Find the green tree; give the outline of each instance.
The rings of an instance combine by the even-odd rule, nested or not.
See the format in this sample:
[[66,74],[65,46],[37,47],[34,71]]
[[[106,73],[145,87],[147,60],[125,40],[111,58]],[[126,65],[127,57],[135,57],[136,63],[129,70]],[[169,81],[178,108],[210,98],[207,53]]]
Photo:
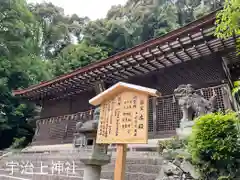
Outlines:
[[177,18],[177,12],[175,6],[167,1],[157,1],[140,1],[139,2],[133,1],[128,1],[125,6],[113,6],[109,11],[106,18],[104,19],[93,21],[87,24],[83,31],[84,39],[89,45],[94,46],[99,46],[105,50],[111,55],[129,48],[155,37],[162,35],[178,27]]
[[45,2],[43,3],[37,4],[33,4],[29,5],[30,10],[31,10],[37,19],[40,25],[41,32],[42,34],[40,43],[41,43],[42,50],[42,54],[47,57],[55,57],[63,48],[72,43],[73,39],[75,36],[78,41],[81,40],[81,32],[84,25],[90,20],[86,17],[81,18],[74,14],[71,16],[66,16],[64,13],[64,9],[56,6],[51,3],[47,3]]
[[94,21],[90,21],[82,31],[84,38],[82,39],[92,46],[99,46],[105,50],[111,55],[134,46],[155,37],[158,37],[182,26],[220,7],[222,0],[211,0],[207,1],[203,0],[164,0],[155,0],[143,1],[129,0],[125,5],[121,5],[113,6],[109,11],[105,19],[102,19]]
[[32,23],[34,20],[32,15],[28,8],[27,9],[26,2],[23,0],[1,0],[0,3],[0,52],[1,56],[3,55],[10,56],[13,54],[15,55],[21,52],[24,48],[24,47],[21,42],[23,42],[25,38],[31,37],[31,35],[32,35],[30,30]]
[[239,55],[240,51],[240,40],[238,37],[239,34],[240,36],[240,0],[225,0],[225,2],[223,10],[219,11],[217,14],[216,20],[217,26],[215,34],[218,38],[227,39],[227,38],[235,36],[236,37],[237,45],[237,52]]
[[101,50],[101,48],[88,46],[87,44],[83,43],[76,45],[69,45],[63,49],[57,57],[53,61],[53,70],[55,75],[57,76],[62,74],[67,73],[78,68],[83,67],[89,64],[105,58],[107,57],[107,53]]
[[0,92],[0,137],[1,140],[0,149],[9,147],[13,142],[14,138],[18,138],[25,137],[25,141],[23,142],[25,145],[30,142],[34,132],[33,128],[29,125],[28,120],[30,118],[34,115],[34,105],[27,103],[23,103],[16,97],[12,96],[12,90],[20,88],[25,88],[32,84],[38,83],[43,80],[49,79],[52,77],[51,72],[50,63],[41,59],[39,55],[41,47],[39,43],[40,35],[38,24],[34,16],[30,11],[25,1],[23,0],[2,0],[0,3],[0,24],[1,28],[0,39]]

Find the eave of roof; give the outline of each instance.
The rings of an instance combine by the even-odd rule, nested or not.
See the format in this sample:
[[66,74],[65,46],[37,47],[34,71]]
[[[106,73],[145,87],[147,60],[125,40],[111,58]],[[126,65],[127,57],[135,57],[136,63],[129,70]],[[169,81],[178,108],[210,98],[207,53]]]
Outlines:
[[77,69],[67,74],[62,75],[56,78],[49,81],[42,82],[39,84],[31,86],[25,89],[19,90],[14,90],[13,93],[15,95],[22,95],[28,92],[39,89],[39,88],[48,86],[56,82],[64,81],[65,80],[74,76],[78,74],[82,74],[86,72],[111,63],[117,60],[136,53],[145,49],[150,48],[157,45],[161,43],[167,42],[175,39],[179,36],[185,34],[191,33],[197,30],[203,26],[211,25],[214,23],[215,19],[216,11],[215,11],[187,25],[173,31],[169,33],[158,38],[152,39],[136,46],[134,47],[118,53],[103,60],[97,62],[93,64],[88,65],[82,68]]

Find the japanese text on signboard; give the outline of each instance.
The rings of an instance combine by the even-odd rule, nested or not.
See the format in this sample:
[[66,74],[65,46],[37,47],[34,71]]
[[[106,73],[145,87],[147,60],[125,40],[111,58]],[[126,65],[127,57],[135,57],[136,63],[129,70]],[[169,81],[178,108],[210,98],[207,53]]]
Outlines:
[[108,143],[106,144],[115,143],[147,143],[148,117],[148,95],[143,93],[133,92],[123,92],[116,96],[116,97],[101,104],[100,118],[98,131],[97,138],[97,143]]

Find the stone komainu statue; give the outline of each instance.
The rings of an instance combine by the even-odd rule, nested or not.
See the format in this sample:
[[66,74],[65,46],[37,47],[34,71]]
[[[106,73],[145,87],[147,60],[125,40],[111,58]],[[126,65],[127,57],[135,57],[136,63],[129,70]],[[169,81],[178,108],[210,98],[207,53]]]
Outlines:
[[181,85],[176,89],[174,91],[174,95],[177,100],[183,114],[183,116],[181,120],[181,122],[184,122],[193,120],[194,117],[196,117],[209,113],[213,112],[215,110],[216,102],[216,93],[213,93],[213,96],[208,100],[196,93],[192,85],[188,84],[186,85]]

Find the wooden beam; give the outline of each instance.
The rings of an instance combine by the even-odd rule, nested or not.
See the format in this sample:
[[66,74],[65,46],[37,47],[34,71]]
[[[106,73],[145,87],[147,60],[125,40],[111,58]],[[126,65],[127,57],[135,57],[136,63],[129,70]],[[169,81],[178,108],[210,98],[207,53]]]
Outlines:
[[112,75],[116,75],[124,79],[127,79],[129,77],[125,75],[124,75],[117,71],[112,73],[114,74]]
[[[125,75],[124,77],[120,75],[115,74],[117,70],[113,67],[111,65],[107,65],[109,66],[104,67],[110,71],[110,75],[114,78],[118,80],[123,79],[121,78],[125,78]],[[111,67],[111,68],[110,69],[110,67]]]
[[201,53],[195,45],[193,45],[193,47],[195,50],[199,55],[199,56],[203,56],[202,55]]
[[160,48],[162,47],[157,46],[158,50],[160,51],[164,58],[165,59],[172,64],[176,64],[168,57],[167,57],[166,53]]
[[[129,73],[135,75],[127,70],[127,69],[124,68],[123,65],[119,64],[117,61],[116,63],[112,64],[112,66],[114,66],[115,68],[117,68],[118,71],[127,75],[127,76],[129,76]],[[133,76],[131,75],[131,76]],[[118,66],[118,67],[117,66]]]
[[210,52],[213,53],[214,52],[213,49],[212,49],[207,41],[204,42],[204,43],[207,47]]
[[[185,49],[183,44],[179,38],[177,38],[177,40],[179,44],[182,49],[182,53],[183,51],[190,59],[194,59],[193,58]],[[192,38],[190,34],[187,36],[191,39],[190,40],[192,44]]]
[[97,78],[98,80],[105,79],[107,81],[112,81],[112,78],[106,76],[105,73],[107,72],[103,72],[101,69],[104,69],[102,68],[100,69],[96,69],[95,68],[94,73],[99,77]]
[[136,74],[137,75],[136,73],[138,73],[138,75],[144,73],[141,71],[137,70],[134,68],[130,66],[131,67],[129,67],[126,69]]
[[166,64],[165,64],[162,62],[158,60],[158,56],[157,56],[150,50],[149,49],[149,53],[153,56],[155,61],[156,61],[160,64],[165,67],[167,67]]
[[157,58],[152,59],[154,60],[148,61],[151,62],[153,65],[153,63],[157,64],[158,68],[159,69],[165,67],[164,65],[157,60]]
[[71,84],[73,85],[68,88],[69,89],[75,89],[79,88],[83,90],[86,89],[87,89],[92,86],[89,86],[82,84],[84,82],[78,82],[76,79],[76,81],[72,81],[73,83]]
[[[130,62],[127,60],[125,60],[125,64],[126,63],[128,67],[126,67],[127,70],[132,72],[136,71],[136,72],[142,74],[140,73],[145,73],[143,71],[138,69],[134,67],[137,63],[134,64]],[[133,70],[135,71],[130,71]],[[119,63],[121,63],[120,61]],[[137,73],[133,73],[135,74]]]
[[175,52],[173,52],[173,55],[182,62],[184,62],[184,60]]
[[132,72],[130,72],[126,69],[119,70],[121,71],[119,72],[124,73],[128,75],[129,76],[135,76],[136,74]]
[[[139,64],[138,64],[133,67],[141,71],[143,71],[143,73],[149,72],[152,70],[148,68]],[[141,70],[142,69],[144,70]],[[146,71],[147,72],[145,72],[145,71]]]
[[223,39],[219,39],[219,40],[224,48],[225,50],[227,48],[224,43]]
[[[152,63],[151,61],[147,61],[147,60],[145,62],[142,63],[143,66],[145,67],[150,66],[152,69],[149,70],[150,71],[156,70],[160,68],[156,66],[155,64]],[[154,69],[152,70],[152,69]]]
[[[141,63],[143,67],[147,68],[149,71],[153,71],[147,67],[146,64],[149,64],[154,70],[154,68],[157,69],[159,68],[153,64],[150,62],[149,63],[149,58],[144,56],[142,53],[139,53],[140,56],[144,59],[143,62],[144,63]],[[150,53],[152,55],[149,51],[148,49],[148,53]]]

